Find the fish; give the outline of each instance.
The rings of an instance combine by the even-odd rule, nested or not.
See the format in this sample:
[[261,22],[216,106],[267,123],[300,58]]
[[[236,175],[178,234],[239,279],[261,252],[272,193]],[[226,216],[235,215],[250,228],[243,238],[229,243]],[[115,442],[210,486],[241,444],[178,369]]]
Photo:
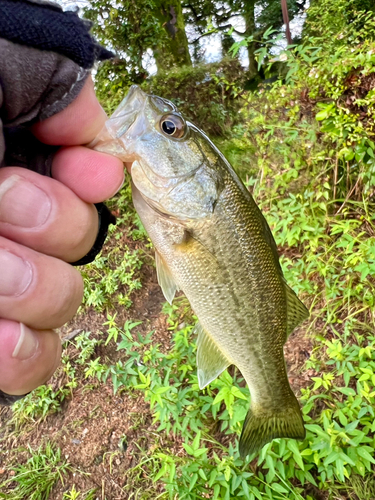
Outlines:
[[134,206],[154,246],[158,281],[167,301],[171,303],[178,289],[183,291],[197,317],[197,373],[199,386],[202,390],[232,364],[239,369],[250,390],[250,406],[244,422],[239,444],[239,451],[242,458],[260,451],[263,446],[276,438],[305,439],[305,430],[299,404],[288,382],[283,347],[289,335],[310,313],[286,282],[281,268],[276,244],[265,218],[253,198],[222,153],[198,127],[186,120],[173,103],[163,98],[146,93],[134,84],[118,108],[109,120],[93,145],[95,149],[116,155],[125,161],[132,161],[131,173],[132,193]]

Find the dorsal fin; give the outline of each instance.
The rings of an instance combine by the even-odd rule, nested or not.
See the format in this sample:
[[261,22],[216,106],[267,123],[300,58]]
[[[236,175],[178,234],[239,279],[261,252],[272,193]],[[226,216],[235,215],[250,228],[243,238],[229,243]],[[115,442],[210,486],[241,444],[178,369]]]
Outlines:
[[309,317],[309,311],[305,306],[299,299],[293,290],[285,283],[286,294],[287,300],[287,337],[292,333],[297,326]]
[[175,282],[175,281],[169,269],[164,260],[160,255],[158,251],[155,251],[155,258],[157,274],[158,282],[163,292],[164,296],[171,305],[175,295],[175,294],[179,289]]
[[219,376],[231,363],[231,362],[222,352],[211,336],[203,329],[199,322],[196,325],[194,332],[198,334],[197,345],[197,356],[198,378],[199,388],[202,389]]

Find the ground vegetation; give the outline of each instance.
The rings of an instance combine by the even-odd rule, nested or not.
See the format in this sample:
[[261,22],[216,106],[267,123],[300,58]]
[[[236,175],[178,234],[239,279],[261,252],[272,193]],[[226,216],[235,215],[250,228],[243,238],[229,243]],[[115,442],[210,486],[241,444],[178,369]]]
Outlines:
[[[0,497],[12,500],[176,499],[253,500],[366,500],[375,499],[375,280],[375,129],[375,25],[371,3],[354,0],[315,0],[308,9],[302,42],[275,54],[275,38],[270,30],[262,34],[263,44],[255,53],[257,65],[267,72],[280,61],[287,67],[282,77],[246,92],[242,80],[222,70],[238,63],[231,61],[205,68],[210,80],[204,82],[202,66],[184,67],[145,81],[145,87],[174,100],[200,125],[199,119],[242,178],[268,220],[276,240],[285,277],[310,310],[310,318],[293,333],[284,347],[290,383],[301,403],[307,434],[305,441],[278,439],[266,445],[258,455],[239,459],[238,440],[250,396],[239,371],[232,367],[202,391],[198,390],[195,355],[194,315],[182,294],[170,305],[165,302],[157,284],[152,247],[132,207],[128,185],[109,204],[119,220],[101,256],[82,270],[85,280],[85,301],[75,320],[61,330],[64,348],[62,364],[52,380],[9,409],[1,409]],[[118,88],[103,90],[109,75],[96,83],[106,108],[111,110],[119,96]],[[204,116],[212,101],[213,109],[220,102],[227,114],[216,130]],[[240,42],[230,48],[232,54],[238,51]],[[191,84],[198,74],[202,84]]]

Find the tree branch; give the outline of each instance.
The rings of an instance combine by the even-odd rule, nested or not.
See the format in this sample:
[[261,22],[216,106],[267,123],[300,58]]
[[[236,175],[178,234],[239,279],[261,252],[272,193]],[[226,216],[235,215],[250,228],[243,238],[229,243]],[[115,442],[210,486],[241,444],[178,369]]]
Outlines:
[[[211,30],[210,32],[206,32],[202,34],[190,43],[192,43],[193,44],[197,42],[202,38],[206,36],[212,35],[213,33]],[[221,32],[226,30],[232,28],[232,26],[231,24],[227,24],[227,25],[220,26],[215,29],[218,29],[216,30]],[[246,34],[235,29],[233,29],[234,32],[239,35],[243,36]]]

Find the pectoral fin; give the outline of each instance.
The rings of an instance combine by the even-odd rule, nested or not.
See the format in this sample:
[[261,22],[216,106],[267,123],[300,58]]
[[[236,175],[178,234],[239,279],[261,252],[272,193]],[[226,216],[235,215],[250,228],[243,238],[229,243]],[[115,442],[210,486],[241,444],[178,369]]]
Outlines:
[[305,306],[298,298],[293,290],[286,284],[285,285],[286,292],[287,298],[287,336],[289,336],[299,324],[309,317],[309,312]]
[[157,274],[158,282],[160,286],[167,301],[171,304],[174,298],[175,294],[179,289],[175,282],[170,270],[163,259],[160,255],[158,251],[155,251],[155,258]]
[[205,331],[199,323],[196,324],[195,331],[198,335],[197,344],[197,356],[198,378],[199,387],[202,389],[219,376],[231,363],[231,362],[222,352],[211,336]]

